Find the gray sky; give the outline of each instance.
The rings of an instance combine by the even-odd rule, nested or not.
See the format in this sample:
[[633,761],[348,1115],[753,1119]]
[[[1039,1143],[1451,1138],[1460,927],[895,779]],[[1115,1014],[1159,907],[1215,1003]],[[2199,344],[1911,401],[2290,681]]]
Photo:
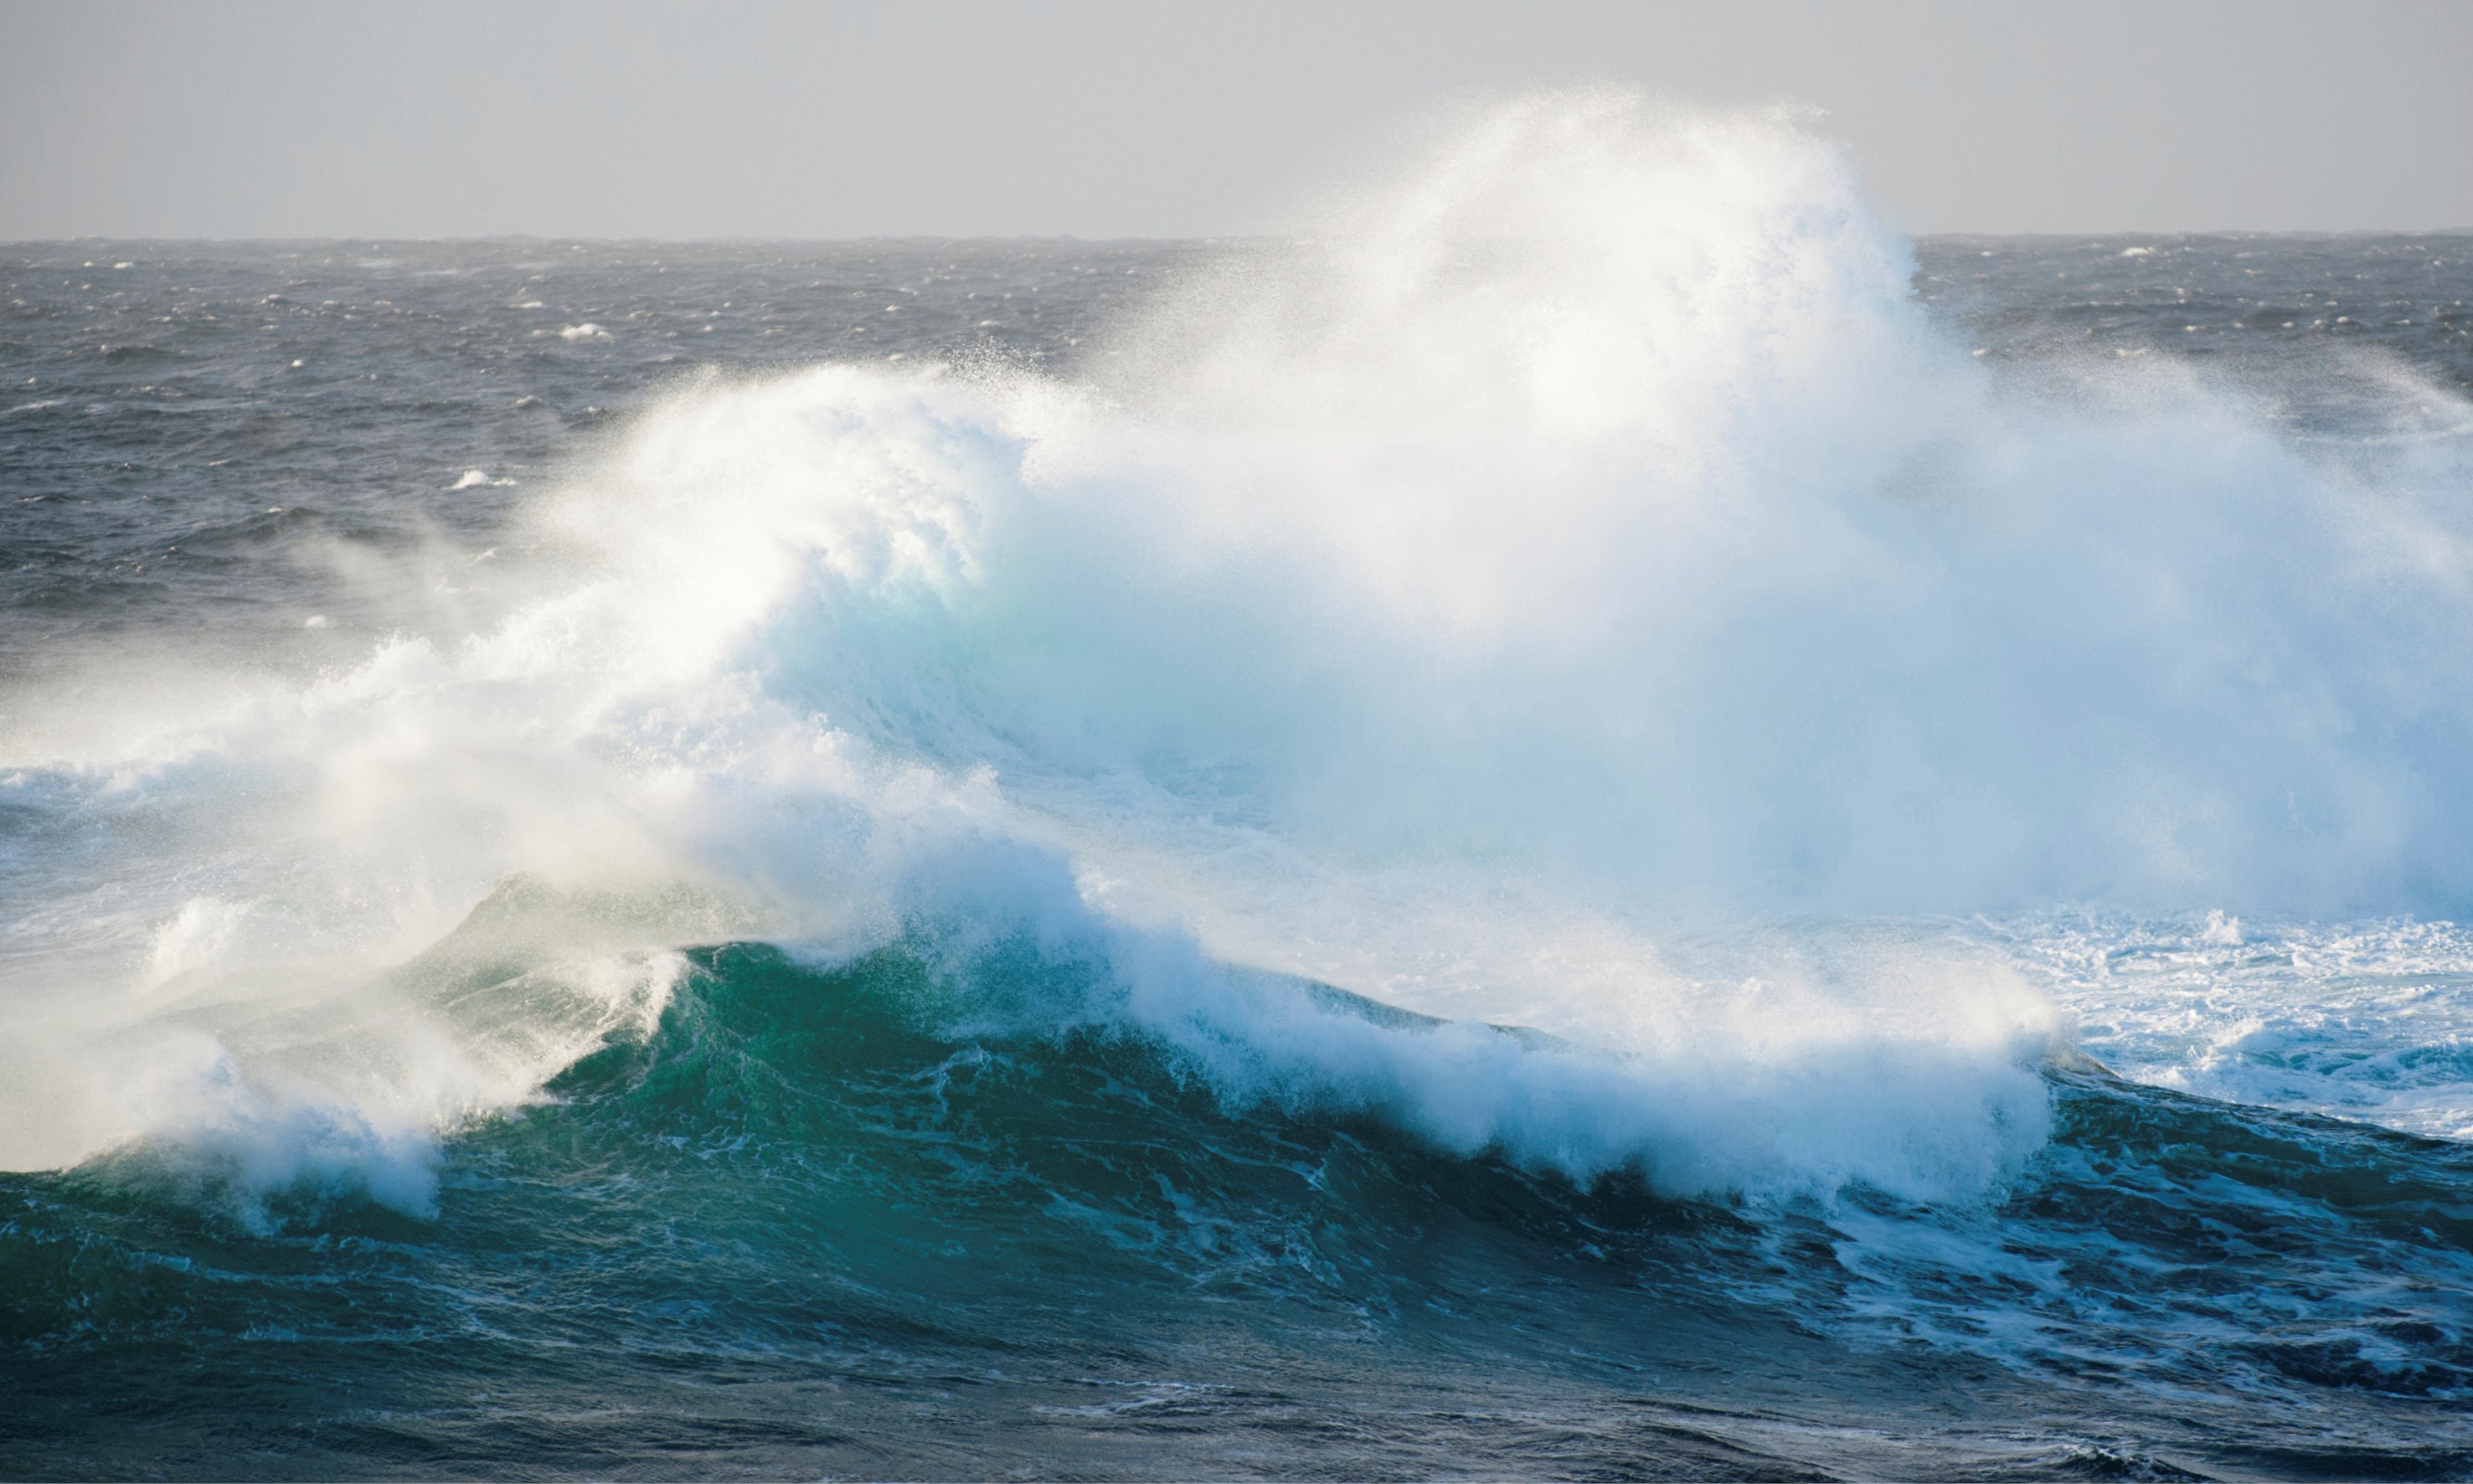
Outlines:
[[1247,0],[1243,3],[254,3],[0,0],[0,237],[373,235],[841,236],[875,234],[1197,235],[1265,227],[1286,193],[1339,167],[1353,142],[1473,89],[1610,78],[1713,103],[1797,100],[1822,107],[1885,213],[1908,230],[2349,229],[2473,227],[2473,0],[2144,0],[1998,5],[1903,0],[1858,4]]

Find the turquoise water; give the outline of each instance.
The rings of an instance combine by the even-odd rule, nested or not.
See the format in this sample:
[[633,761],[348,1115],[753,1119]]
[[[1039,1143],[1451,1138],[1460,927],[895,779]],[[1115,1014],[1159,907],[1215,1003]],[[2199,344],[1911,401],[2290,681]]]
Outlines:
[[[950,1029],[955,987],[899,948],[822,971],[757,945],[706,948],[653,1036],[620,1041],[559,1074],[542,1104],[458,1137],[439,1151],[437,1214],[413,1217],[310,1179],[271,1194],[233,1188],[208,1164],[123,1154],[61,1176],[11,1177],[5,1247],[14,1371],[8,1448],[22,1472],[695,1472],[1499,1473],[1505,1471],[1795,1476],[1809,1468],[2070,1475],[2132,1469],[2445,1475],[2468,1459],[2451,1402],[2464,1384],[2469,1160],[2461,1146],[2197,1099],[2053,1068],[2054,1137],[1999,1200],[1960,1212],[1859,1194],[1836,1205],[1672,1201],[1620,1174],[1589,1185],[1434,1151],[1375,1113],[1280,1102],[1236,1107],[1159,1045],[1100,1028],[973,1037]],[[2278,1426],[2246,1413],[2263,1396],[2312,1399]]]

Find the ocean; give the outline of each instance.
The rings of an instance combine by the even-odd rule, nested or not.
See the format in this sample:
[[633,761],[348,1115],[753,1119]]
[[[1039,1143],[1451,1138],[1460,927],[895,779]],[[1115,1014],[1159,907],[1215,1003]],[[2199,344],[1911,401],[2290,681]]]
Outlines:
[[1838,153],[1793,122],[1562,97],[1507,105],[1286,235],[1218,242],[41,242],[0,245],[0,1465],[8,1477],[651,1477],[2462,1478],[2473,1467],[2473,233],[1905,238],[1881,224]]

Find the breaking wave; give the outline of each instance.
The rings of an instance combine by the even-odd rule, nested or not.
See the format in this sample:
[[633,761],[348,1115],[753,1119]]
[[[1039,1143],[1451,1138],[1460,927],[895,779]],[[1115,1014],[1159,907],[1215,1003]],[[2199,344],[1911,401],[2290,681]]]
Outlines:
[[1909,249],[1866,209],[1838,153],[1789,114],[1675,114],[1616,93],[1519,101],[1472,119],[1407,178],[1359,191],[1302,239],[1235,248],[1162,295],[1070,383],[1000,362],[846,366],[681,387],[535,507],[523,541],[456,578],[464,624],[414,623],[355,663],[297,682],[240,665],[214,701],[179,704],[132,680],[113,705],[15,724],[4,784],[70,883],[31,899],[17,936],[1,1163],[56,1168],[138,1140],[252,1200],[308,1180],[430,1210],[439,1137],[530,1101],[579,1057],[659,1025],[691,946],[766,942],[823,970],[902,945],[941,1026],[1143,1038],[1232,1105],[1360,1110],[1451,1151],[1583,1178],[1628,1168],[1667,1194],[1788,1199],[1861,1187],[1916,1201],[1978,1199],[2015,1176],[2052,1130],[2049,1065],[2071,1057],[2069,1020],[2005,951],[1899,922],[2067,903],[2306,916],[2453,910],[2473,874],[2465,532],[2446,446],[2341,458],[2284,438],[2254,398],[2170,369],[2063,364],[2029,376],[1981,363],[1913,301]]

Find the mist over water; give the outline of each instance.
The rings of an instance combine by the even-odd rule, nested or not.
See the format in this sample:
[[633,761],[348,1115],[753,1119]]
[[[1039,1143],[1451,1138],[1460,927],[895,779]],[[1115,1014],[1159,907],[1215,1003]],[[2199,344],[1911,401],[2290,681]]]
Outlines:
[[[2073,1419],[2009,1459],[2021,1471],[2195,1459],[2298,1397],[2321,1419],[2244,1468],[2458,1467],[2466,1375],[2467,952],[2453,925],[2473,876],[2465,241],[1906,244],[1872,217],[1839,152],[1792,115],[1681,113],[1609,92],[1532,97],[1471,117],[1401,179],[1365,184],[1299,239],[1202,248],[860,248],[814,263],[546,244],[337,255],[246,302],[257,259],[71,267],[25,256],[9,337],[17,563],[1,724],[0,1165],[25,1172],[0,1250],[21,1365],[158,1342],[159,1297],[46,1263],[71,1242],[283,1254],[338,1232],[400,1245],[420,1273],[360,1274],[382,1309],[426,1283],[490,1287],[488,1253],[604,1234],[617,1267],[570,1278],[628,1346],[638,1304],[742,1263],[850,1311],[699,1320],[686,1348],[746,1346],[801,1374],[924,1376],[1025,1323],[1055,1347],[987,1374],[1106,1373],[1074,1313],[1121,1302],[1185,1369],[1278,1377],[1343,1313],[1373,1363],[1734,1409],[1708,1436],[1740,1465],[1981,1470],[1991,1443],[1778,1440],[1882,1405],[1901,1346],[1968,1378],[1981,1413]],[[74,304],[133,294],[163,312],[94,353],[157,379],[111,395],[190,420],[167,470],[230,445],[291,483],[201,472],[181,515],[93,509],[80,450],[146,437],[64,395]],[[1577,1283],[1527,1321],[1599,1356],[1571,1370],[1512,1331],[1438,1352],[1409,1315]],[[619,1213],[678,1201],[738,1233],[738,1257],[674,1268]],[[41,1408],[8,1446],[34,1470],[103,1456]],[[320,1332],[279,1297],[257,1298],[200,1333]],[[1188,1288],[1258,1316],[1246,1345],[1192,1337]],[[1818,1342],[1846,1378],[1795,1402],[1768,1377]],[[510,1298],[508,1371],[564,1386]],[[1419,1457],[1317,1442],[1303,1453],[1345,1473]],[[1137,1447],[1124,1468],[1225,1472],[1233,1459]],[[374,1456],[315,1424],[302,1467]],[[357,470],[435,466],[412,501]],[[305,426],[252,429],[296,395],[328,399]],[[826,1446],[784,1437],[738,1458],[765,1470]],[[965,1272],[996,1254],[1030,1277],[999,1293]],[[983,1471],[878,1452],[859,1472]],[[2179,1424],[2140,1409],[2166,1395],[2208,1399]]]

